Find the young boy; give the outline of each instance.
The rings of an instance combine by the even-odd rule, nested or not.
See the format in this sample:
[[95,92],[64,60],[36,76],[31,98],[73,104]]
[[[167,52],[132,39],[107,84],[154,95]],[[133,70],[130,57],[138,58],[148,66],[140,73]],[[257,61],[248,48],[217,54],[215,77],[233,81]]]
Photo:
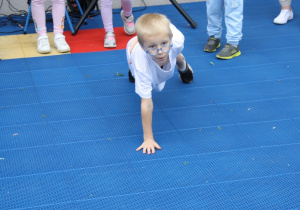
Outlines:
[[128,43],[126,52],[129,63],[129,79],[131,82],[135,82],[135,91],[141,98],[141,112],[144,140],[141,146],[136,149],[136,151],[143,149],[143,153],[155,153],[155,149],[161,149],[154,139],[152,128],[152,115],[153,109],[152,90],[160,91],[164,88],[166,80],[172,77],[174,73],[175,65],[178,70],[181,81],[185,83],[191,83],[193,80],[193,70],[187,63],[181,53],[184,47],[184,36],[175,26],[170,23],[166,16],[159,14],[143,14],[136,22],[136,29],[137,37],[132,38]]

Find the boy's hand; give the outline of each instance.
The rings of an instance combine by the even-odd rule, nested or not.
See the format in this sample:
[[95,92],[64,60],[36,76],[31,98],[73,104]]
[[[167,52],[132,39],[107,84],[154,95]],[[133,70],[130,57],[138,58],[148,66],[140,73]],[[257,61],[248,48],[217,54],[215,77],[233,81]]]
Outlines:
[[143,154],[147,154],[146,153],[148,154],[155,153],[155,148],[160,150],[161,148],[155,141],[154,139],[146,139],[141,146],[136,149],[136,151],[138,151],[142,149],[143,149]]
[[[138,42],[138,40],[136,36],[132,41],[131,40],[129,51],[130,53],[130,55],[132,51],[135,46]],[[128,62],[129,62],[130,65],[132,63],[130,57]]]

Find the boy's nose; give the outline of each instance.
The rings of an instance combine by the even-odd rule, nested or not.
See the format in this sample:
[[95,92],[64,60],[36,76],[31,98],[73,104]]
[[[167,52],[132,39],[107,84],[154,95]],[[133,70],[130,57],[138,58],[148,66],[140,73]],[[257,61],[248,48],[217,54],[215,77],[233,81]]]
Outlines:
[[163,52],[161,48],[158,50],[158,54],[162,54]]

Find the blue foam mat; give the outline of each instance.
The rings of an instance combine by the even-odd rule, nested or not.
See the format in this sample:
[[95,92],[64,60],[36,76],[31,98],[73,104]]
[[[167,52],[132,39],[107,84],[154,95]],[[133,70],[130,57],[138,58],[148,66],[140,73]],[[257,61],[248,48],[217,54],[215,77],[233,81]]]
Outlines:
[[[295,18],[286,25],[278,26],[271,22],[281,9],[277,1],[245,0],[243,38],[240,45],[242,56],[226,61],[216,59],[215,54],[202,52],[207,39],[205,2],[181,4],[198,24],[196,29],[190,28],[185,20],[172,5],[154,6],[133,14],[137,17],[146,12],[158,12],[166,14],[185,35],[186,41],[183,53],[195,72],[193,84],[183,84],[176,75],[168,81],[163,92],[154,92],[153,132],[162,149],[153,155],[145,155],[134,150],[142,143],[142,132],[140,112],[140,99],[134,92],[134,85],[128,81],[128,71],[125,50],[74,54],[0,61],[0,209],[279,209],[300,209],[300,140],[300,70],[299,50],[300,18],[300,3],[292,2]],[[88,18],[88,25],[83,25],[82,29],[103,27],[101,17]],[[122,27],[122,21],[118,14],[114,14],[114,27]],[[7,26],[6,31],[13,30],[15,26]],[[225,29],[221,41],[225,45]],[[34,32],[30,24],[29,31]]]

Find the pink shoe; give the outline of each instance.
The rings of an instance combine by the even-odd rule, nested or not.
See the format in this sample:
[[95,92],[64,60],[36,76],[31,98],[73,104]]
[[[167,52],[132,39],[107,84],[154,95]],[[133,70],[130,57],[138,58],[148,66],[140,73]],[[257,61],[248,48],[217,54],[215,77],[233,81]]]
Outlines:
[[135,30],[134,19],[133,15],[130,16],[126,18],[123,13],[123,9],[121,12],[121,16],[124,23],[124,31],[129,35],[131,35],[135,33]]
[[114,48],[116,47],[116,43],[115,36],[114,32],[108,32],[105,34],[104,47],[109,48]]

